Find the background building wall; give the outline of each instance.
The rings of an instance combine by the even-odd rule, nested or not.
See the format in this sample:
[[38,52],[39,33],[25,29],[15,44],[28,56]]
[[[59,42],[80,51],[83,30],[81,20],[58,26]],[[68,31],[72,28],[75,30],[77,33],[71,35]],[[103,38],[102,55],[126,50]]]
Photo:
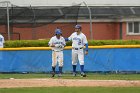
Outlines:
[[[13,31],[15,33],[20,33],[21,37],[21,39],[33,39],[33,35],[31,34],[34,34],[36,38],[36,39],[40,39],[51,38],[54,34],[54,32],[55,28],[60,27],[61,30],[61,25],[65,26],[64,25],[64,24],[66,25],[70,25],[67,23],[55,23],[57,24],[53,24],[49,25],[36,28],[33,31],[33,28],[14,28]],[[93,23],[92,28],[93,26],[93,39],[98,40],[110,40],[119,39],[119,23],[115,23],[111,22],[113,23],[105,22],[99,22],[97,23]],[[89,23],[83,23],[85,22],[79,24],[83,25],[82,26],[82,32],[86,35],[89,40],[91,36],[90,32],[90,28]],[[74,32],[74,27],[76,25],[72,25],[73,27],[71,27],[67,28],[69,27],[63,28],[62,26],[63,35],[64,37],[68,37],[69,36]],[[34,31],[36,32],[33,32]]]
[[128,40],[135,39],[140,40],[140,35],[128,35],[127,32],[127,27],[125,26],[127,26],[125,22],[123,25],[123,35],[122,33],[123,37],[124,40]]
[[[74,29],[75,23],[55,23],[53,24],[45,25],[40,27],[34,28],[21,28],[11,27],[10,31],[11,31],[11,38],[13,40],[18,40],[20,35],[20,39],[23,40],[42,39],[48,39],[55,35],[55,33],[54,32],[57,27],[61,27],[59,28],[62,29],[63,35],[65,37],[69,37],[74,31]],[[120,23],[118,22],[96,22],[92,24],[93,33],[92,35],[94,40],[119,40],[120,38]],[[128,35],[127,33],[127,29],[126,24],[124,21],[122,24],[122,39],[125,40],[137,39],[138,41],[140,38],[140,36],[138,35]],[[90,28],[89,23],[85,22],[81,22],[83,23],[78,23],[82,25],[82,31],[87,37],[87,39],[90,39],[91,37]],[[7,31],[6,27],[8,26],[1,25],[0,28],[0,34],[1,32],[4,36],[7,41]]]

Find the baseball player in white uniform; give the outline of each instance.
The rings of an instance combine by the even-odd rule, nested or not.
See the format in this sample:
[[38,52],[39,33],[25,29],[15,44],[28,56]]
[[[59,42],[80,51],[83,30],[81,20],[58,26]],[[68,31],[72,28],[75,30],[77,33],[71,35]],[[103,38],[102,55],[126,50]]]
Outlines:
[[59,68],[59,72],[58,76],[61,76],[62,75],[63,61],[63,51],[65,44],[66,46],[65,40],[62,36],[62,33],[60,29],[56,29],[55,32],[55,36],[52,37],[49,42],[49,45],[52,49],[52,77],[56,76],[55,75],[55,69],[58,62]]
[[0,33],[0,48],[3,48],[4,46],[4,41],[5,43],[4,38]]
[[[4,46],[4,41],[5,43],[4,38],[0,33],[0,48],[3,48]],[[0,61],[1,61],[3,57],[2,58],[3,55],[1,50],[0,53]]]
[[[84,71],[84,54],[88,55],[86,54],[88,54],[88,42],[86,36],[81,32],[82,28],[81,25],[76,25],[75,28],[75,32],[71,34],[71,36],[64,40],[68,41],[71,40],[72,42],[72,58],[73,72],[73,76],[76,76],[76,69],[77,61],[79,60],[81,71],[81,75],[82,77],[86,77],[86,75]],[[86,47],[84,52],[84,45]]]

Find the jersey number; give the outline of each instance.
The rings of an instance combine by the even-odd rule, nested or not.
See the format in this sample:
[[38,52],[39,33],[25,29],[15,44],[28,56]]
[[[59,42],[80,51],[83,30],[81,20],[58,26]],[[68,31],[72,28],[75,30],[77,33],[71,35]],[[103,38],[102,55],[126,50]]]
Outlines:
[[78,45],[81,45],[81,40],[79,40],[78,43]]

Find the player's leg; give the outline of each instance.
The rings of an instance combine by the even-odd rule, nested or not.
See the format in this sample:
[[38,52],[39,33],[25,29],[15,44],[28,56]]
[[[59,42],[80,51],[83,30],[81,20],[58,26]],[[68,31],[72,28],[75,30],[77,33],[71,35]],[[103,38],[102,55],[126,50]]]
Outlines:
[[77,50],[72,49],[72,60],[73,72],[73,76],[76,76],[76,68],[78,59]]
[[52,52],[52,77],[56,76],[55,75],[55,70],[57,62],[57,52],[53,51]]
[[58,53],[58,57],[59,69],[59,76],[62,76],[63,62],[63,51],[62,51]]
[[83,49],[80,49],[78,52],[78,58],[80,65],[81,72],[81,76],[85,77],[86,75],[84,71],[84,53]]

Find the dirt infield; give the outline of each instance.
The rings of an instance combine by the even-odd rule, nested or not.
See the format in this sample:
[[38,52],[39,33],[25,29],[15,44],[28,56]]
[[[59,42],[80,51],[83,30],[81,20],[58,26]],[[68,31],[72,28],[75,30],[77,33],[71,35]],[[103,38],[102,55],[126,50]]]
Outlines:
[[130,81],[126,80],[88,80],[72,79],[51,79],[53,78],[45,79],[16,79],[10,78],[12,79],[0,79],[0,88],[8,88],[23,87],[46,87],[61,86],[65,86],[70,87],[74,86],[78,87],[83,86],[90,86],[94,87],[98,86],[107,87],[133,87],[131,86],[136,87],[140,87],[140,80],[134,80],[136,81],[128,80]]

